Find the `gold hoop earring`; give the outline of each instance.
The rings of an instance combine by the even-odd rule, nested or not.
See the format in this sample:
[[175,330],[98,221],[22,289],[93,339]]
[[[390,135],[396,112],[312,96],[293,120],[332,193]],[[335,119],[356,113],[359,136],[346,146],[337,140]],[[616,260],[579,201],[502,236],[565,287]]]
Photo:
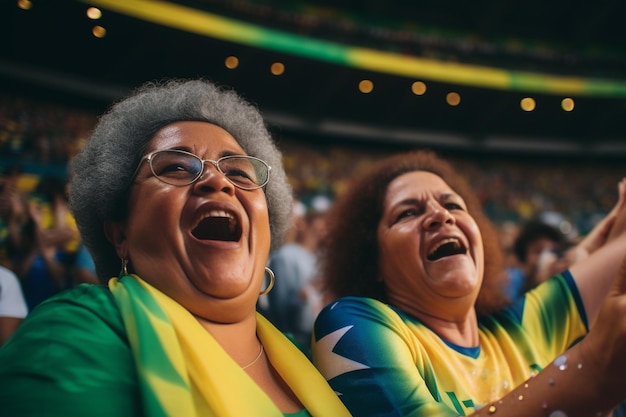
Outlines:
[[119,275],[120,279],[121,277],[129,275],[128,272],[127,266],[128,264],[128,259],[124,259],[126,258],[122,259],[122,267]]
[[265,267],[265,271],[268,275],[270,279],[270,281],[267,287],[258,294],[261,296],[268,294],[272,289],[274,285],[275,281],[275,276],[273,272],[269,267]]

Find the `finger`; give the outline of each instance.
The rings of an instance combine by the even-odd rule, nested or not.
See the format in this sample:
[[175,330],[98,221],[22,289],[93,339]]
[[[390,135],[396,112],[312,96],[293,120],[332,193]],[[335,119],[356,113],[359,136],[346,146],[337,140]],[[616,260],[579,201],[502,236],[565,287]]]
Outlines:
[[614,282],[612,291],[613,295],[617,296],[621,295],[626,294],[626,254],[622,260],[620,267],[618,271],[617,276]]
[[626,202],[626,178],[622,178],[622,179],[618,184],[618,206],[623,206]]

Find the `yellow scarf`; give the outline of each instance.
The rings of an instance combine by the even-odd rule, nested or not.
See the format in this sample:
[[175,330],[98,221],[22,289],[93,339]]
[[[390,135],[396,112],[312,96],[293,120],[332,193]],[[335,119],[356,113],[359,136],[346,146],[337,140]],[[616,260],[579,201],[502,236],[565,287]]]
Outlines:
[[[113,277],[109,282],[109,286],[120,309],[133,353],[140,381],[145,413],[152,417],[184,416],[189,417],[222,417],[229,416],[282,417],[283,414],[260,388],[221,347],[216,341],[185,308],[134,274],[117,279]],[[350,415],[331,388],[302,352],[265,318],[257,313],[257,334],[271,363],[312,416],[342,417]]]

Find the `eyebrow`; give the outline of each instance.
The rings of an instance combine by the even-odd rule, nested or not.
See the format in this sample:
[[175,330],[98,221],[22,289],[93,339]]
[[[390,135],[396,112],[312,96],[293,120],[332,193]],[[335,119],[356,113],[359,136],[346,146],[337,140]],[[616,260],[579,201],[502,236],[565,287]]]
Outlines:
[[[194,155],[202,160],[203,158],[196,154],[193,149],[187,146],[176,146],[176,147],[161,149],[160,149],[156,151],[174,150],[178,150],[187,152]],[[217,159],[219,159],[226,156],[249,156],[244,152],[246,151],[242,151],[242,153],[236,151],[226,150],[222,150],[224,151],[220,152]]]
[[193,150],[190,148],[186,146],[178,146],[171,148],[160,149],[157,151],[172,150],[178,150],[187,152],[193,154]]
[[240,152],[232,151],[225,150],[220,153],[220,158],[226,156],[250,156],[244,151]]
[[[461,196],[455,193],[443,193],[438,196],[439,201],[440,200],[447,200],[455,198],[462,198]],[[422,200],[417,198],[411,197],[399,201],[399,202],[395,204],[417,204],[421,203]]]
[[441,200],[446,200],[457,197],[460,198],[461,198],[460,195],[459,195],[455,193],[443,193],[445,194],[441,194],[440,197]]

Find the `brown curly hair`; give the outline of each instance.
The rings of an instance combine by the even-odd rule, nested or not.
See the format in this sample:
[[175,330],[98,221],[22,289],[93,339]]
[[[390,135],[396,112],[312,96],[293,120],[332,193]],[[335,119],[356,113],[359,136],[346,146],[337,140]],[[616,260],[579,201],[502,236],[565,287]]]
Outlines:
[[382,216],[384,199],[389,184],[396,178],[408,172],[427,171],[439,176],[464,199],[469,213],[475,220],[481,232],[485,252],[483,284],[476,304],[478,314],[487,314],[502,308],[510,302],[505,293],[506,276],[504,272],[502,253],[495,227],[483,213],[478,198],[466,180],[446,161],[430,150],[420,150],[400,154],[385,158],[365,173],[353,179],[344,192],[335,202],[327,214],[327,230],[320,254],[324,295],[327,302],[343,296],[359,296],[373,298],[387,303],[387,297],[383,283],[377,280],[378,266],[378,256],[377,227]]

